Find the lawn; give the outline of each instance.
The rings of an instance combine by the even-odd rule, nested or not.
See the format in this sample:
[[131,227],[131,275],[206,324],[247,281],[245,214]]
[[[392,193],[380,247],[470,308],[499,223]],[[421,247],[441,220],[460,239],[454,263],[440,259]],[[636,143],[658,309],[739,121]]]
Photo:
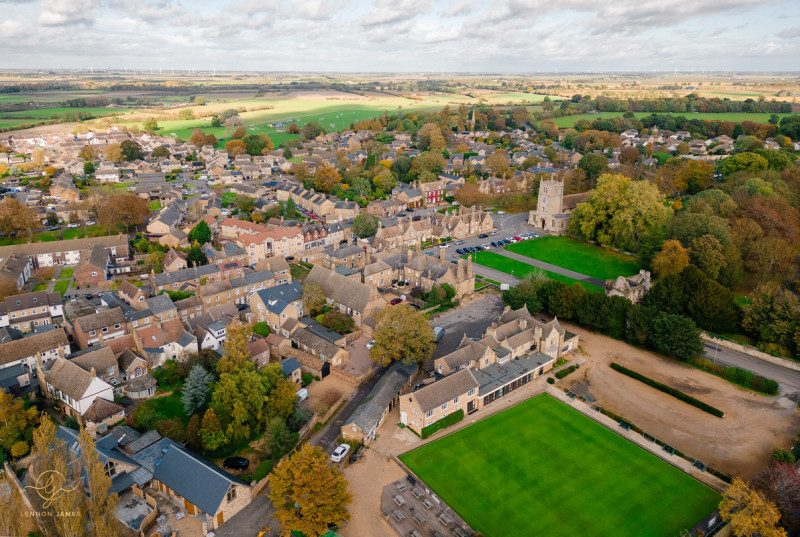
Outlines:
[[176,391],[167,396],[153,398],[148,401],[152,406],[156,410],[167,419],[178,418],[186,425],[189,419],[185,412],[182,400],[182,394],[180,391]]
[[149,203],[149,207],[151,211],[155,212],[161,210],[161,204],[159,200],[154,200]]
[[676,468],[548,395],[541,395],[401,456],[401,460],[475,529],[490,537],[564,536],[672,537],[694,525],[716,508],[721,495]]
[[505,257],[499,254],[488,251],[483,251],[472,254],[473,262],[521,278],[533,272],[539,272],[550,279],[560,281],[571,285],[577,282],[588,291],[595,292],[604,292],[604,290],[598,286],[587,282],[580,281],[530,265],[526,263]]
[[33,292],[45,291],[47,288],[48,283],[46,282],[41,282],[34,285]]
[[640,264],[635,258],[566,237],[554,236],[547,236],[536,239],[520,242],[507,246],[505,250],[603,280],[614,279],[621,275],[626,276],[637,274],[640,269]]
[[61,280],[57,281],[54,287],[53,292],[57,292],[61,294],[63,298],[63,296],[68,288],[69,284],[69,280]]
[[67,279],[72,277],[74,272],[74,268],[65,268],[63,269],[62,269],[59,275],[59,278],[63,279]]
[[[657,115],[666,115],[683,116],[689,119],[728,121],[736,122],[749,121],[760,123],[767,123],[772,114],[768,113],[692,113],[662,112]],[[624,112],[602,112],[595,114],[583,114],[572,116],[566,116],[552,119],[553,123],[560,128],[565,128],[572,127],[574,123],[582,119],[590,122],[600,118],[611,118],[621,116]],[[650,112],[634,112],[637,119],[653,114]],[[776,114],[781,118],[788,116],[793,114]]]

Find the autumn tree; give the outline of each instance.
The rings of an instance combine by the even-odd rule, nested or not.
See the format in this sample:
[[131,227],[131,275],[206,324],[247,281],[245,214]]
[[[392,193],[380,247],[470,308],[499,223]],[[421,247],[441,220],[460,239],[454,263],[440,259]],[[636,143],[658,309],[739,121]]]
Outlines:
[[331,192],[340,183],[342,179],[336,168],[328,164],[323,164],[317,168],[314,178],[314,185],[316,190],[323,192]]
[[235,203],[241,213],[248,213],[253,211],[255,204],[255,200],[251,197],[244,194],[238,194],[235,199]]
[[220,374],[233,372],[244,369],[252,369],[254,366],[247,348],[251,329],[249,325],[239,323],[229,325],[226,329],[226,338],[223,344],[223,354],[217,365],[217,373]]
[[270,477],[270,499],[277,510],[275,516],[281,521],[283,537],[290,537],[293,530],[308,535],[320,535],[326,532],[330,524],[338,524],[351,518],[346,508],[354,499],[347,489],[347,482],[341,471],[329,464],[329,457],[319,446],[304,445],[274,470]]
[[241,140],[233,140],[225,143],[225,149],[230,155],[235,156],[246,153],[246,148],[245,143]]
[[123,160],[128,161],[140,160],[144,158],[144,154],[141,146],[139,143],[132,140],[125,140],[120,144],[121,154]]
[[160,145],[154,149],[151,153],[151,157],[156,158],[162,158],[169,157],[170,153],[168,148],[164,145]]
[[122,159],[122,149],[120,143],[111,143],[106,146],[104,153],[106,159],[112,162],[120,162]]
[[302,285],[302,294],[305,307],[310,313],[314,314],[322,310],[326,302],[326,297],[323,289],[321,285],[314,283],[310,283]]
[[656,187],[648,181],[633,181],[626,176],[605,174],[599,177],[596,188],[589,196],[586,201],[575,208],[568,223],[568,231],[571,235],[587,240],[595,240],[605,247],[638,252],[650,228],[661,228],[668,222],[672,210],[663,204],[663,200]]
[[[80,537],[86,534],[85,522],[87,510],[86,495],[81,474],[81,466],[75,455],[73,450],[68,449],[64,441],[56,437],[57,426],[48,415],[42,414],[39,426],[33,431],[33,461],[30,467],[31,478],[37,493],[41,489],[42,494],[30,492],[27,496],[34,505],[34,517],[41,532],[46,535],[58,535],[62,537]],[[54,516],[58,513],[69,513],[70,516]],[[49,494],[48,491],[59,491],[59,494]]]
[[425,317],[416,310],[407,305],[403,304],[381,310],[376,317],[376,325],[373,335],[375,343],[370,352],[370,357],[373,361],[386,366],[395,361],[401,361],[405,364],[422,363],[431,357],[435,348],[435,338],[433,330]]
[[79,434],[79,442],[81,449],[81,456],[88,496],[86,500],[88,519],[94,535],[98,537],[112,537],[120,534],[119,522],[116,517],[116,509],[120,499],[116,493],[110,493],[112,482],[111,478],[106,472],[104,465],[100,460],[93,441],[85,427]]
[[453,193],[454,198],[463,206],[469,207],[486,203],[489,197],[485,194],[481,192],[477,184],[473,182],[467,182],[455,190]]
[[33,233],[39,228],[40,224],[39,220],[32,210],[15,198],[8,197],[0,201],[0,230],[6,233],[18,232],[27,235],[30,241],[33,241]]
[[716,280],[726,263],[723,247],[719,241],[715,236],[709,234],[693,239],[690,244],[690,256],[693,263],[709,277]]
[[28,529],[28,519],[22,514],[26,512],[26,507],[23,499],[15,483],[12,482],[12,477],[5,472],[0,475],[0,499],[3,503],[3,507],[0,511],[0,533],[7,535],[25,535]]
[[669,240],[664,243],[660,252],[656,254],[652,261],[652,267],[655,274],[658,278],[662,278],[668,275],[681,272],[689,263],[689,257],[687,249],[683,247],[679,241],[675,240]]
[[178,116],[180,120],[191,120],[195,119],[195,117],[194,113],[191,109],[187,109],[189,108],[181,110],[178,114]]
[[511,170],[507,158],[503,152],[498,151],[498,152],[493,153],[486,158],[485,164],[492,174],[498,177],[507,178],[511,176]]
[[204,414],[199,434],[204,449],[208,451],[214,451],[223,447],[230,441],[223,431],[220,421],[213,408],[209,408]]
[[30,449],[30,434],[38,422],[38,413],[35,407],[25,409],[24,401],[4,391],[0,391],[0,449],[15,458],[23,457]]
[[730,524],[734,534],[738,537],[786,537],[786,531],[779,527],[780,513],[773,503],[765,499],[763,495],[750,487],[739,477],[735,477],[730,485],[723,494],[723,499],[719,506],[720,515],[724,521]]
[[800,529],[800,475],[793,466],[783,463],[773,464],[773,465],[759,473],[752,482],[752,487],[764,496],[766,500],[773,503],[781,513],[781,525],[794,534]]
[[233,131],[232,136],[232,138],[237,139],[242,139],[247,133],[247,129],[243,126],[239,126]]
[[608,170],[608,159],[600,154],[590,153],[583,156],[578,163],[578,168],[584,171],[588,179],[592,181],[599,178],[601,174],[602,174]]

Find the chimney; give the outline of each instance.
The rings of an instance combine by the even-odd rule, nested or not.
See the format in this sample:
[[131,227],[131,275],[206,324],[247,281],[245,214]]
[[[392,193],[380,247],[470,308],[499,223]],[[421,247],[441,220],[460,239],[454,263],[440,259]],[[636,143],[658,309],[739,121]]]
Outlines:
[[442,246],[440,246],[439,249],[439,257],[440,261],[445,262],[446,260],[446,249]]
[[407,248],[407,262],[410,262],[413,258],[413,251],[409,245]]
[[97,375],[96,371],[94,367],[91,367],[90,370],[90,374],[92,377],[96,377]]
[[466,278],[471,278],[473,277],[472,258],[473,257],[469,256],[467,258],[467,265],[466,269],[467,271],[466,275]]
[[462,257],[458,259],[457,267],[457,271],[456,278],[459,282],[465,279],[464,275],[465,273],[465,261]]

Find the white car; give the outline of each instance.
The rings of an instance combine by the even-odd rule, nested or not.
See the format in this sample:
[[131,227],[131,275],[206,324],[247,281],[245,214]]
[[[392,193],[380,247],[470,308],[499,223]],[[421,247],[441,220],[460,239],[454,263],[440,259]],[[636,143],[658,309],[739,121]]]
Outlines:
[[366,345],[366,349],[370,350],[374,345],[375,344],[375,340],[370,340]]
[[497,211],[496,215],[504,215],[506,214],[505,211]]
[[346,456],[350,449],[350,444],[340,444],[333,452],[330,458],[332,462],[341,462]]
[[492,231],[490,234],[490,236],[495,236],[499,234],[499,232],[497,231]]

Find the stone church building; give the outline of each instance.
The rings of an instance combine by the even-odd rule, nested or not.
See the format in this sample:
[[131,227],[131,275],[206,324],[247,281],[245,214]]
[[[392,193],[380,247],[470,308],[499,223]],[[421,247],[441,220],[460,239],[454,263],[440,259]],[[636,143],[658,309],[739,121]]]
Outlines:
[[560,180],[543,180],[540,184],[538,196],[537,210],[529,212],[528,224],[534,227],[540,228],[553,235],[562,235],[566,233],[567,223],[573,208],[587,199],[589,192],[569,195],[563,195],[564,184]]

